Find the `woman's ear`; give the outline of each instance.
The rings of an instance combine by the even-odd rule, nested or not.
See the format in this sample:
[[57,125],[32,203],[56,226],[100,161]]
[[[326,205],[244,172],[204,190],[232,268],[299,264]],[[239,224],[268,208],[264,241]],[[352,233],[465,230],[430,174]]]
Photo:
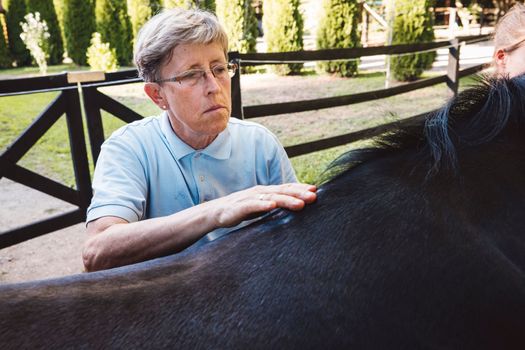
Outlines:
[[160,85],[158,83],[148,82],[144,84],[144,90],[145,92],[154,103],[160,108],[164,110],[167,109],[167,102],[164,97],[161,91]]
[[502,49],[497,49],[494,55],[494,59],[496,67],[497,72],[501,74],[505,72],[505,69],[507,57],[507,53]]

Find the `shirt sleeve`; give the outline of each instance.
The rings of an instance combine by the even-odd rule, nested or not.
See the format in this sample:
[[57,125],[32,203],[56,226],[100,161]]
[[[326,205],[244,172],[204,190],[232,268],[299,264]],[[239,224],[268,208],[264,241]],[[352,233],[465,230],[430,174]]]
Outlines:
[[129,222],[134,222],[143,218],[145,212],[147,193],[147,177],[138,152],[136,148],[120,135],[120,137],[110,137],[103,145],[96,165],[93,182],[93,191],[94,193],[91,204],[88,209],[86,223],[104,216],[114,216],[119,217]]
[[268,131],[270,139],[273,144],[273,148],[274,152],[272,157],[269,160],[268,165],[270,184],[276,185],[277,184],[290,183],[294,183],[298,182],[295,172],[291,163],[283,147],[275,135]]

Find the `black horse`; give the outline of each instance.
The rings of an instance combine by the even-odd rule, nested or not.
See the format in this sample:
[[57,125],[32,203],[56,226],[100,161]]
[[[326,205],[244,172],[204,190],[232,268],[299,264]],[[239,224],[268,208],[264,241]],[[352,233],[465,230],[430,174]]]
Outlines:
[[338,160],[330,172],[332,179],[320,188],[317,202],[298,213],[278,211],[265,220],[209,244],[174,255],[122,268],[53,280],[0,286],[0,349],[113,348],[266,348],[483,349],[525,348],[525,77],[511,79],[487,80],[461,94],[423,123],[402,129],[381,139],[378,147],[349,153]]

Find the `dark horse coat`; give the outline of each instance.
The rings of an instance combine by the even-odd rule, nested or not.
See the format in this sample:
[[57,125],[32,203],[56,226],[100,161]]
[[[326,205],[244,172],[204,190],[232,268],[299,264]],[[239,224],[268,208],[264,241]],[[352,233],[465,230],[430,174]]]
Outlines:
[[0,286],[0,349],[203,348],[311,348],[496,349],[525,348],[525,77],[511,80],[492,80],[466,91],[422,124],[402,129],[382,139],[379,147],[350,153],[339,159],[332,170],[333,179],[320,188],[317,202],[298,214],[279,211],[263,221],[209,244],[174,255],[127,267],[53,280]]

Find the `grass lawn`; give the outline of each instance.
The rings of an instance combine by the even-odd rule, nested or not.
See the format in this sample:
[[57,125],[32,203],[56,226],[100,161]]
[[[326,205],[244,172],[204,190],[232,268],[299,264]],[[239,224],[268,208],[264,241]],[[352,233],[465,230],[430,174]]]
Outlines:
[[[448,99],[445,84],[423,89],[390,98],[352,105],[321,110],[252,119],[273,131],[284,145],[292,145],[350,132],[432,110],[442,105]],[[301,76],[280,77],[269,73],[243,75],[241,79],[242,97],[244,106],[266,103],[312,99],[356,93],[384,88],[384,74],[379,72],[368,72],[353,78],[340,78],[327,75],[308,74]],[[74,186],[74,179],[69,148],[65,118],[63,116],[22,159],[20,164],[39,173],[46,175],[70,186]],[[53,92],[27,95],[0,97],[0,149],[4,150],[39,114],[59,93]],[[363,142],[351,144],[293,158],[292,162],[300,181],[314,183],[327,164],[340,154],[350,149],[363,146]],[[144,116],[158,114],[159,110],[144,94],[140,83],[101,88],[100,91],[119,101]],[[124,123],[103,111],[103,120],[106,137]],[[0,70],[0,78],[12,78],[16,76],[38,74],[36,68],[26,69]],[[84,68],[63,65],[49,67],[49,72],[60,72],[66,70],[80,70]],[[463,87],[472,82],[472,78],[466,78],[461,81]]]

